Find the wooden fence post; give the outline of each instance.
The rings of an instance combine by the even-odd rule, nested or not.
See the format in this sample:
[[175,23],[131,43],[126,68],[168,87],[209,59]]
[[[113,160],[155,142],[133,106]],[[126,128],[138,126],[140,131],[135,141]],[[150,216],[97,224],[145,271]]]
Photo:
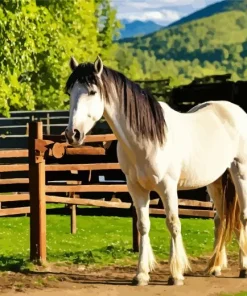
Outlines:
[[[71,213],[71,234],[76,234],[77,227],[76,218],[77,220],[76,213],[77,205],[71,205],[70,209]],[[72,193],[71,198],[76,198],[76,194],[74,193]]]
[[46,130],[47,135],[50,135],[50,115],[48,112],[46,117],[47,121],[47,125]]
[[38,156],[35,151],[35,139],[43,139],[43,126],[42,122],[31,122],[29,125],[29,179],[30,205],[30,260],[41,264],[46,262],[46,209],[45,186],[45,160],[42,156]]
[[139,252],[140,240],[140,234],[137,228],[137,217],[136,210],[133,204],[132,206],[132,230],[133,240],[132,238],[133,250],[135,252]]

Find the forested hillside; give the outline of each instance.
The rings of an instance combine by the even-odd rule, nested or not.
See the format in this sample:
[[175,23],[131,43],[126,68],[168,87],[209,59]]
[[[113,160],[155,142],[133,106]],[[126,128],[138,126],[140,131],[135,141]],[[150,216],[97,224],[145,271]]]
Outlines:
[[204,8],[189,15],[185,17],[184,17],[168,26],[169,27],[177,25],[180,25],[191,21],[207,17],[223,12],[232,11],[246,11],[246,6],[247,0],[222,0],[224,1],[217,2],[213,4],[209,5]]
[[[241,4],[242,11],[235,9],[232,1],[225,1],[232,5],[232,12],[228,4],[228,11],[217,13],[212,16],[161,30],[152,34],[139,38],[125,39],[125,43],[120,41],[121,48],[119,50],[118,59],[121,60],[120,65],[125,63],[126,67],[128,62],[124,62],[122,57],[125,55],[124,59],[128,61],[132,59],[135,63],[140,65],[141,71],[131,73],[132,69],[129,69],[130,75],[138,76],[142,75],[146,76],[153,75],[157,78],[172,76],[174,84],[186,83],[192,80],[195,76],[200,77],[206,75],[232,73],[234,80],[241,79],[247,79],[247,1],[243,0],[238,6]],[[133,60],[132,56],[136,57]]]
[[202,61],[222,61],[228,58],[233,59],[237,59],[239,55],[242,57],[247,57],[247,13],[239,11],[221,13],[207,18],[190,22],[183,25],[161,30],[153,34],[140,38],[133,39],[131,43],[125,42],[133,48],[144,50],[152,50],[158,59],[165,58],[165,59],[188,60],[193,60],[196,58]]

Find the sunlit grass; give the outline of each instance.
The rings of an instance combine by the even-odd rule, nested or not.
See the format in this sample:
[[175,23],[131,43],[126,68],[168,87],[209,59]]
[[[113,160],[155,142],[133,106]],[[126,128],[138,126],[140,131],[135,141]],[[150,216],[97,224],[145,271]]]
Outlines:
[[[65,215],[47,215],[47,259],[51,262],[63,262],[79,264],[92,264],[103,265],[115,264],[120,265],[133,263],[137,258],[137,254],[132,252],[132,222],[131,217],[77,216],[77,234],[70,234],[70,217]],[[30,247],[29,238],[29,217],[2,217],[0,227],[0,269],[4,270],[25,264],[28,260]],[[211,254],[213,243],[213,221],[204,219],[181,219],[182,225],[182,232],[185,246],[187,252],[190,257],[197,257]],[[170,238],[168,231],[165,225],[165,219],[152,217],[150,237],[154,252],[158,260],[168,259]],[[235,241],[228,248],[229,252],[233,253],[237,250]]]

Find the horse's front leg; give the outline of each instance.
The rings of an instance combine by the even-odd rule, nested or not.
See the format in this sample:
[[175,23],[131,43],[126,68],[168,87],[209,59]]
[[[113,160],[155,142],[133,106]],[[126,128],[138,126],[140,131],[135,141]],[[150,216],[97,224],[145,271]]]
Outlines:
[[158,192],[162,200],[166,213],[166,223],[169,231],[171,235],[170,252],[169,266],[171,275],[168,281],[168,284],[173,285],[184,285],[184,276],[183,276],[186,271],[191,270],[190,266],[184,247],[182,239],[181,230],[181,224],[178,213],[178,204],[177,187],[177,183],[171,178],[158,185]]
[[149,233],[150,229],[149,208],[149,203],[150,199],[149,196],[149,192],[141,187],[138,183],[134,183],[130,181],[127,176],[127,183],[129,192],[133,200],[134,205],[136,209],[137,217],[137,228],[140,234],[140,244],[139,259],[137,271],[136,275],[133,280],[133,284],[138,285],[148,285],[150,277],[149,276],[149,272],[153,270],[155,266],[155,259],[152,250],[150,242]]

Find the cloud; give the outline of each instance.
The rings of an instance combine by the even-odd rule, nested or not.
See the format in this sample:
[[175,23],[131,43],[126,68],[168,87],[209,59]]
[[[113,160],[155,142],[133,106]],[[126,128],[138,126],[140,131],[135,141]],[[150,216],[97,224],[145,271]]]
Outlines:
[[144,21],[147,20],[151,20],[156,22],[162,25],[166,25],[175,21],[179,19],[184,16],[189,14],[208,5],[223,0],[112,0],[112,4],[117,10],[117,15],[119,19],[136,20],[140,20]]
[[181,17],[179,13],[175,11],[169,10],[163,10],[159,11],[152,11],[136,12],[130,13],[132,14],[126,13],[119,13],[118,16],[121,19],[126,19],[131,21],[136,20],[144,21],[151,20],[158,23],[168,23],[173,22],[177,20]]
[[[198,7],[202,7],[207,5],[208,0],[158,0],[154,1],[150,0],[142,1],[144,0],[136,0],[132,1],[128,0],[112,0],[112,3],[116,6],[122,7],[120,6],[125,5],[131,7],[143,9],[141,8],[147,8],[151,9],[161,7],[170,7],[187,6]],[[217,0],[213,1],[216,2]]]

